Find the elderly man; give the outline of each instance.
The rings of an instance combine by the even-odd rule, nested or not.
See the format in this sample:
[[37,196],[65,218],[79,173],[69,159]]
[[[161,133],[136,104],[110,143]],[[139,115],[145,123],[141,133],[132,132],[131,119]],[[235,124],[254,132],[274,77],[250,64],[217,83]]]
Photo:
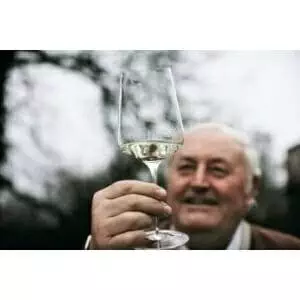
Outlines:
[[260,171],[256,153],[245,136],[230,127],[221,124],[205,123],[194,127],[185,133],[184,146],[173,155],[169,162],[167,171],[167,192],[155,184],[136,181],[125,181],[117,182],[106,188],[97,192],[94,196],[92,207],[92,231],[88,249],[130,249],[146,246],[149,242],[146,237],[145,230],[150,227],[153,221],[153,216],[171,215],[172,225],[175,229],[188,234],[190,239],[185,248],[190,249],[300,249],[300,240],[289,235],[249,224],[244,219],[256,196],[258,189]]

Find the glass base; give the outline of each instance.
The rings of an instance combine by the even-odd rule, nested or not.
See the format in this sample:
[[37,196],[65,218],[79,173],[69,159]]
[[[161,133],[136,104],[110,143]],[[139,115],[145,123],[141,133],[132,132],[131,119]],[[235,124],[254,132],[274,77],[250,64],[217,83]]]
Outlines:
[[153,242],[150,246],[145,249],[150,249],[171,250],[178,250],[181,248],[188,242],[189,238],[187,234],[180,232],[172,230],[159,230],[158,234],[155,230],[146,233],[149,240]]

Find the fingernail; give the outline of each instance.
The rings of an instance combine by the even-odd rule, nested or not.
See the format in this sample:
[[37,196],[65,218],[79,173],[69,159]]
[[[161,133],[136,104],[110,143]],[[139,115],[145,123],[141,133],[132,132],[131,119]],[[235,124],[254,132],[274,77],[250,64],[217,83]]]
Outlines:
[[158,195],[162,197],[166,197],[167,193],[165,189],[161,188],[157,189],[157,191]]
[[172,208],[167,204],[163,202],[161,203],[163,204],[165,213],[167,213],[169,216],[172,212]]

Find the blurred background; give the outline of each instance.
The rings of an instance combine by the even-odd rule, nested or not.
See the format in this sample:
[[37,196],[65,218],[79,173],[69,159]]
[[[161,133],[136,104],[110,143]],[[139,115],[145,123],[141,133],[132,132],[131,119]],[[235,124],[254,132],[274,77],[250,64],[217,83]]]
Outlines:
[[248,133],[259,152],[263,173],[263,179],[256,205],[247,217],[252,222],[300,236],[300,207],[298,197],[300,193],[300,128],[299,124],[300,106],[300,51],[86,51],[1,51],[0,80],[1,97],[0,108],[1,165],[0,174],[0,249],[82,249],[89,230],[91,198],[96,191],[117,180],[134,178],[149,181],[149,174],[142,164],[120,153],[116,144],[117,107],[120,70],[134,57],[141,54],[140,63],[168,62],[172,66],[181,110],[185,127],[203,121],[224,122]]

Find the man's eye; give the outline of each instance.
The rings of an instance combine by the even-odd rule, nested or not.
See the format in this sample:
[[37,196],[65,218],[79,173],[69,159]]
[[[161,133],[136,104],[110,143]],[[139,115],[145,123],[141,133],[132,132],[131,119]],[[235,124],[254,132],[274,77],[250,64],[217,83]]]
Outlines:
[[192,166],[190,165],[179,165],[178,168],[180,170],[187,170],[192,169]]
[[209,169],[213,172],[213,173],[221,176],[226,175],[227,175],[228,172],[227,169],[226,169],[222,167],[214,166]]

